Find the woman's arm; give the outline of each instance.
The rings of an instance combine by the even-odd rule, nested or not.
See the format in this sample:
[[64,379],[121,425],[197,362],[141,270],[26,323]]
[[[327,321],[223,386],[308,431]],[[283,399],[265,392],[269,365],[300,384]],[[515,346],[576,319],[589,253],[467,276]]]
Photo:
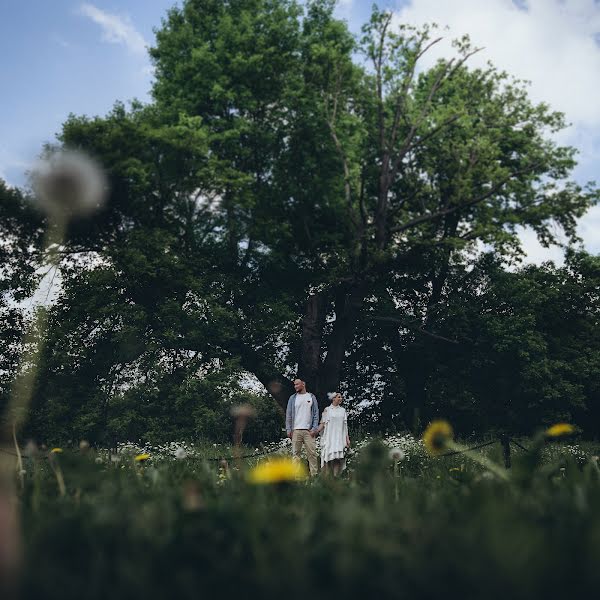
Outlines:
[[345,439],[346,447],[350,447],[351,444],[349,436],[347,420],[347,414],[344,408],[345,413],[344,416],[344,427],[343,432],[345,436]]
[[319,435],[324,429],[326,424],[326,420],[327,408],[325,408],[323,412],[321,417],[321,421],[317,429],[316,430],[317,435]]

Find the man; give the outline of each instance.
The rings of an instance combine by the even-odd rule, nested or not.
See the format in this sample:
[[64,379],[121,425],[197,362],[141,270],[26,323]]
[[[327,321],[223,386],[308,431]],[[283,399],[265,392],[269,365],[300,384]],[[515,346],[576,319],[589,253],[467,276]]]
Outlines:
[[311,476],[317,475],[318,467],[315,438],[317,434],[319,421],[319,413],[317,400],[314,394],[306,392],[306,383],[300,379],[294,379],[294,385],[295,393],[289,398],[286,413],[286,429],[288,437],[292,439],[292,453],[294,457],[299,457],[303,444],[307,454]]

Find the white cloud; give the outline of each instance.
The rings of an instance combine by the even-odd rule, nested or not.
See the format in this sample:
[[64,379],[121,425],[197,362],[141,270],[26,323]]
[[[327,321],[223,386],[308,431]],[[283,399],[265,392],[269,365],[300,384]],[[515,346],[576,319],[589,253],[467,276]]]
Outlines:
[[531,81],[530,93],[533,100],[549,102],[553,108],[563,111],[575,126],[600,128],[600,103],[594,101],[600,82],[600,47],[595,38],[600,29],[600,10],[595,0],[528,0],[526,10],[518,8],[513,0],[445,0],[413,0],[409,5],[401,6],[396,13],[397,22],[416,24],[436,22],[441,26],[449,26],[447,38],[432,51],[429,59],[430,63],[441,55],[451,54],[450,40],[468,32],[475,46],[484,46],[484,50],[469,60],[472,66],[484,66],[489,59],[498,67],[517,77]]
[[585,242],[586,248],[590,253],[600,254],[600,205],[597,205],[588,212],[579,222],[578,232],[579,234]]
[[[417,25],[434,22],[450,29],[444,33],[445,40],[437,45],[424,60],[424,66],[429,66],[441,56],[455,55],[449,41],[468,33],[473,43],[484,50],[471,58],[469,64],[475,67],[484,67],[488,61],[518,78],[530,81],[530,96],[534,102],[548,102],[553,109],[563,111],[572,127],[557,136],[557,142],[576,146],[580,151],[579,159],[580,165],[575,174],[582,180],[588,180],[600,167],[600,102],[595,101],[600,87],[600,7],[595,0],[411,0],[408,4],[403,0],[398,5],[394,17],[396,22]],[[600,251],[600,209],[596,208],[580,220],[579,233],[590,252]],[[543,249],[532,232],[524,232],[522,238],[530,260],[534,262],[562,257],[560,248]]]
[[135,28],[131,23],[129,18],[111,14],[104,11],[91,4],[85,3],[80,6],[79,12],[99,25],[102,29],[102,39],[110,43],[123,44],[132,52],[138,54],[145,54],[147,45],[143,37]]
[[522,229],[519,234],[524,252],[526,256],[524,260],[525,263],[531,263],[540,264],[546,261],[552,261],[559,265],[564,264],[564,250],[559,246],[551,246],[547,248],[540,244],[534,231],[529,229]]

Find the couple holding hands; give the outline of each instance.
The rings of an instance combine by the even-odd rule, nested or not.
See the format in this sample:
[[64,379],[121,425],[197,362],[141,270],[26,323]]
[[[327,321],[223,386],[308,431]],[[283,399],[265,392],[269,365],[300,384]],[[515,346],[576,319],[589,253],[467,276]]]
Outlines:
[[317,475],[318,469],[316,446],[316,436],[321,434],[321,467],[336,476],[346,468],[344,452],[350,445],[348,430],[346,410],[341,406],[342,398],[341,394],[337,392],[330,395],[331,405],[324,409],[319,424],[319,412],[317,400],[314,394],[307,392],[305,382],[300,379],[294,379],[294,385],[295,393],[289,398],[286,413],[286,429],[288,437],[292,439],[292,453],[294,457],[299,457],[303,445],[306,451],[311,476]]

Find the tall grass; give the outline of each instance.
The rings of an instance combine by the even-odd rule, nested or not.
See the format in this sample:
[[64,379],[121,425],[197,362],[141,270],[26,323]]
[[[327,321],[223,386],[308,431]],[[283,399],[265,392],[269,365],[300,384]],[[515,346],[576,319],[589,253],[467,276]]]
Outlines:
[[[22,500],[25,552],[21,593],[24,598],[279,598],[437,598],[450,595],[465,598],[493,598],[581,597],[595,595],[600,581],[597,564],[600,548],[600,472],[594,459],[557,448],[532,471],[524,456],[515,456],[514,474],[529,472],[504,483],[461,455],[441,460],[417,456],[396,465],[390,461],[386,445],[369,443],[353,456],[348,475],[342,479],[320,478],[302,483],[255,486],[247,482],[246,474],[253,461],[226,465],[192,456],[181,460],[165,457],[136,463],[125,452],[117,463],[90,451],[55,454],[53,466],[43,457],[29,463]],[[61,496],[55,472],[59,465],[67,492]]]

